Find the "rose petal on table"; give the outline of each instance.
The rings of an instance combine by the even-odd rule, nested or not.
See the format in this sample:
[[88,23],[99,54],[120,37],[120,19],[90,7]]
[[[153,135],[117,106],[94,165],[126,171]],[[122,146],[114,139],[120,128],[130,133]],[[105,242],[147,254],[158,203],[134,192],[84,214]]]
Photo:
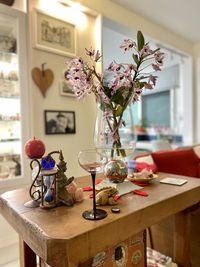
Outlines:
[[[92,186],[86,186],[81,189],[84,191],[92,191],[93,190]],[[97,179],[95,183],[96,185],[102,182],[102,180],[104,179],[100,178],[98,179]]]
[[148,196],[148,193],[142,190],[132,190],[133,193],[139,195],[144,196]]
[[95,183],[96,185],[102,182],[104,180],[102,178],[98,178],[98,180],[97,178]]
[[87,187],[83,187],[82,190],[85,191],[92,191],[93,190],[91,186],[85,186]]

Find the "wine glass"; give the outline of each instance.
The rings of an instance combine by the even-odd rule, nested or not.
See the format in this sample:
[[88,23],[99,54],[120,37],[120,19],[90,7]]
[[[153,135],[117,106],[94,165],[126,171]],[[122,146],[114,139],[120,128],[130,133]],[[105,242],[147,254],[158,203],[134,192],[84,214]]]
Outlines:
[[93,197],[93,209],[84,211],[82,215],[85,219],[90,220],[99,220],[104,218],[107,216],[107,212],[105,210],[99,209],[96,208],[95,186],[95,183],[96,173],[101,171],[103,167],[106,162],[106,157],[105,157],[95,149],[89,149],[87,150],[83,150],[79,152],[78,157],[78,161],[80,166],[84,169],[91,174],[92,179]]

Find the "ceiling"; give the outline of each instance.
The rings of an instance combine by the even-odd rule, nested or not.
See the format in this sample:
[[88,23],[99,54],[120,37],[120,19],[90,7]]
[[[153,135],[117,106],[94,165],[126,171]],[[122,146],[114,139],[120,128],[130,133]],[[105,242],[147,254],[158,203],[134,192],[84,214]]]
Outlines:
[[192,0],[188,1],[184,0],[170,0],[172,1],[166,0],[113,0],[112,1],[147,18],[153,22],[158,24],[183,37],[189,41],[196,43],[200,42],[200,34],[199,30],[200,20],[200,0]]

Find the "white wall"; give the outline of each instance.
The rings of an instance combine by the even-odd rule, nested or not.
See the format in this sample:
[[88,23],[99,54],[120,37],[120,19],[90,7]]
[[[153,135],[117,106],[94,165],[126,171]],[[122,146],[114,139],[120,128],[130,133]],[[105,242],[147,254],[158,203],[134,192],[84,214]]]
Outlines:
[[[32,15],[35,7],[43,10],[43,4],[46,4],[46,1],[32,1],[29,1],[30,21],[30,32],[31,36],[30,45],[30,60],[31,64],[30,71],[31,73],[32,68],[37,67],[41,68],[41,64],[45,62],[46,63],[45,68],[53,70],[54,76],[54,82],[47,92],[45,98],[43,98],[38,88],[34,83],[32,79],[30,79],[30,86],[32,102],[33,134],[36,138],[42,139],[46,146],[46,152],[49,152],[53,150],[63,150],[64,157],[68,164],[67,176],[79,176],[85,172],[78,166],[77,155],[80,150],[85,148],[89,148],[93,146],[93,132],[95,120],[96,105],[93,97],[88,97],[83,101],[79,101],[75,98],[61,96],[59,90],[59,83],[63,76],[63,71],[65,68],[65,63],[69,58],[64,55],[60,55],[50,52],[46,52],[33,47],[34,28]],[[76,119],[76,134],[52,135],[45,135],[44,120],[44,110],[64,110],[75,111]],[[94,48],[96,35],[95,29],[96,17],[82,14],[83,19],[81,24],[76,26],[77,34],[77,54],[85,59],[85,47],[90,48],[91,44]],[[51,4],[47,13],[56,16],[59,14],[59,19],[73,23],[80,18],[72,17],[71,21],[67,15],[67,9],[63,6],[59,4]],[[47,7],[44,11],[47,12]]]
[[194,71],[195,69],[194,76],[195,74],[194,81],[195,85],[194,100],[195,105],[196,109],[194,114],[194,118],[195,132],[196,133],[195,137],[195,141],[196,143],[200,143],[200,44],[198,44],[194,45],[195,56],[194,59]]

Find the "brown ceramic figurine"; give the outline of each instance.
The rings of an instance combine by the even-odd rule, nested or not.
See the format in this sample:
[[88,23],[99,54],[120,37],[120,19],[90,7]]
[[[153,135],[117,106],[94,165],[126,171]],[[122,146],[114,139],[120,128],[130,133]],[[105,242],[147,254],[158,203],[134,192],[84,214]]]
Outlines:
[[70,184],[74,179],[74,177],[67,178],[67,177],[65,174],[65,173],[67,169],[66,163],[63,156],[62,151],[60,151],[59,160],[60,160],[58,164],[57,165],[58,171],[56,180],[57,188],[57,205],[61,205],[63,204],[67,206],[73,206],[74,202],[74,200],[71,194],[66,190],[66,186]]

